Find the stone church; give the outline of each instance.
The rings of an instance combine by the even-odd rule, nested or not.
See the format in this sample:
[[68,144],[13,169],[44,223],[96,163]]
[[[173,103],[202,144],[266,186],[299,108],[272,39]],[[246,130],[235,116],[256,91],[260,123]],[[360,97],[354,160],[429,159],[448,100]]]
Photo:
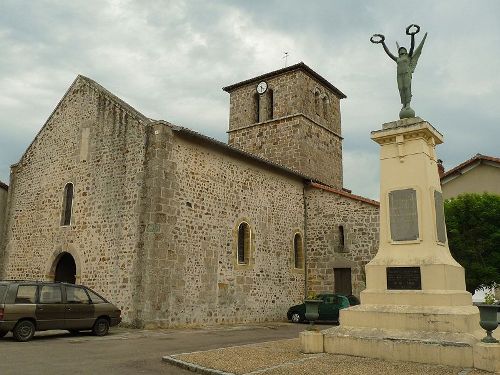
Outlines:
[[336,292],[357,295],[364,287],[364,266],[374,255],[378,247],[378,202],[355,195],[343,188],[340,101],[345,95],[303,62],[225,87],[230,99],[230,112],[227,144],[166,121],[150,119],[89,78],[78,76],[20,159],[11,169],[0,256],[0,277],[10,279],[38,279],[82,283],[103,294],[122,309],[124,322],[134,326],[166,326],[284,320],[289,306],[302,300],[307,292]]

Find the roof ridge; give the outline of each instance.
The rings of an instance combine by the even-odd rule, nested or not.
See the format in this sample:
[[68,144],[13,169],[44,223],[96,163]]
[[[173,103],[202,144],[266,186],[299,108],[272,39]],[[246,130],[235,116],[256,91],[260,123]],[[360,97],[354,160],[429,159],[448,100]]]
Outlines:
[[448,171],[444,171],[446,172],[441,176],[441,180],[442,179],[451,175],[462,169],[468,165],[476,161],[486,160],[487,161],[491,161],[495,162],[500,163],[500,158],[490,156],[481,154],[480,153],[476,153],[472,158],[470,158],[456,166]]

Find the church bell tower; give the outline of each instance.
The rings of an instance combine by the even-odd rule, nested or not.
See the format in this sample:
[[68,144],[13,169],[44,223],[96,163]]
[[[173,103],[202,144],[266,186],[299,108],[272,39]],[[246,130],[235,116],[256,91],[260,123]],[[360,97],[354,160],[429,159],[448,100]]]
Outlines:
[[342,148],[340,100],[346,97],[341,91],[302,62],[297,64],[222,88],[230,94],[230,114],[228,136],[228,143],[232,146],[267,159],[301,173],[315,180],[338,189],[342,189]]

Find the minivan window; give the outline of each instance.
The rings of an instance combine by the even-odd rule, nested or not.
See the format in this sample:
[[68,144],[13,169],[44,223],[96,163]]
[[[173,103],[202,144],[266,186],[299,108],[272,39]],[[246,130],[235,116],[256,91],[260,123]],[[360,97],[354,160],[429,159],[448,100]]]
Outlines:
[[35,285],[19,285],[18,288],[15,303],[24,304],[28,304],[35,303],[36,301],[36,296],[37,286]]
[[87,290],[88,294],[89,293],[92,303],[96,304],[101,303],[105,303],[108,301],[106,301],[101,297],[92,291],[88,289]]
[[87,294],[83,288],[70,286],[66,286],[66,297],[67,303],[86,304],[90,303],[89,302],[89,298]]
[[7,289],[7,285],[0,285],[0,303],[3,303],[4,296]]
[[40,298],[40,303],[43,304],[49,304],[60,303],[62,302],[62,298],[61,289],[59,285],[43,285],[42,287],[41,285]]

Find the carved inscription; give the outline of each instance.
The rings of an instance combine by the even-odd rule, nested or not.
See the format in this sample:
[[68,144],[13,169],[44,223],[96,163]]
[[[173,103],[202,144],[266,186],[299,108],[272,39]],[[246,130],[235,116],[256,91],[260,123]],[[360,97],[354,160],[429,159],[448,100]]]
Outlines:
[[413,189],[404,189],[389,192],[389,207],[390,225],[391,237],[393,241],[407,241],[419,239],[417,203],[416,191]]
[[435,210],[436,216],[436,224],[437,238],[439,242],[444,243],[446,242],[446,231],[444,211],[443,197],[441,192],[437,191],[434,191]]
[[388,290],[421,290],[421,278],[420,267],[386,267],[387,287]]

